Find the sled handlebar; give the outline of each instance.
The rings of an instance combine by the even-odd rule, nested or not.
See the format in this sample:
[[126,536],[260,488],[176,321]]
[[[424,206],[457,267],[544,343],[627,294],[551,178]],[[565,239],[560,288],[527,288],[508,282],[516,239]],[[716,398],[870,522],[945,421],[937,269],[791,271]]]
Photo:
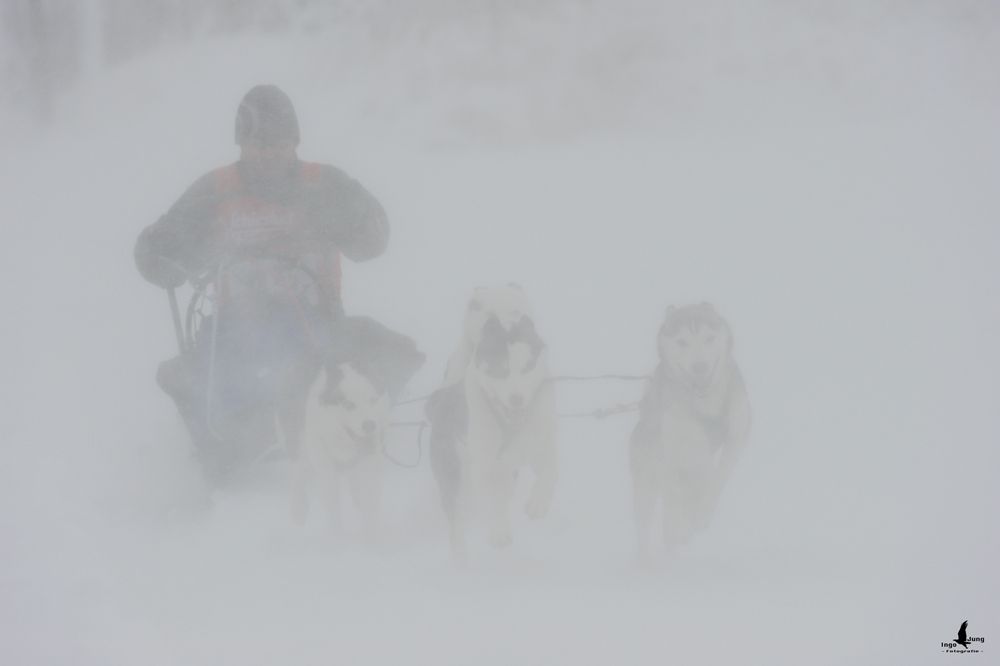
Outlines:
[[175,288],[171,287],[166,290],[170,306],[179,353],[185,353],[186,347],[177,297]]

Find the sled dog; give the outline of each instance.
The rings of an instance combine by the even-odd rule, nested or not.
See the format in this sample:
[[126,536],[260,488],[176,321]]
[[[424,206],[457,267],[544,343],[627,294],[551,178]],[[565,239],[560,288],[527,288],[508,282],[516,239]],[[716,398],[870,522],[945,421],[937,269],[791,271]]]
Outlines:
[[[431,462],[449,524],[452,553],[458,563],[466,561],[466,531],[469,520],[475,516],[485,517],[492,545],[503,548],[512,542],[510,512],[518,471],[528,466],[533,472],[533,486],[525,509],[530,518],[540,518],[547,512],[556,482],[555,411],[554,398],[546,364],[546,347],[538,334],[531,316],[527,314],[523,295],[517,295],[520,316],[505,323],[495,312],[483,318],[480,331],[465,329],[475,342],[459,382],[436,393],[425,407],[431,424]],[[479,290],[484,308],[498,292]],[[475,319],[480,311],[477,307],[466,320]]]
[[302,441],[293,472],[292,499],[293,520],[304,523],[308,509],[310,489],[314,486],[321,490],[327,505],[329,521],[335,532],[341,529],[341,495],[347,489],[360,515],[365,535],[370,539],[378,538],[383,461],[382,450],[395,395],[423,363],[424,357],[408,339],[364,318],[353,318],[336,331],[337,347],[332,350],[311,387],[306,401]]
[[744,447],[750,429],[750,410],[743,379],[732,354],[733,341],[730,327],[709,303],[669,308],[657,336],[659,363],[652,376],[641,405],[639,422],[632,433],[630,445],[631,471],[639,557],[648,556],[651,527],[658,503],[660,507],[664,540],[668,549],[687,542],[710,522],[723,487]]

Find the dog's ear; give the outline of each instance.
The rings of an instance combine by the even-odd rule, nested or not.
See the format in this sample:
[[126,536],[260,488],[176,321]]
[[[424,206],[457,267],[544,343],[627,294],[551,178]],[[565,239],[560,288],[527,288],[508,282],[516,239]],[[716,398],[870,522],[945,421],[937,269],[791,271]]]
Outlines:
[[355,325],[359,339],[359,353],[354,359],[359,372],[369,378],[379,391],[387,391],[394,398],[400,393],[406,384],[418,371],[425,361],[425,355],[418,350],[414,340],[385,326],[371,318],[357,318]]
[[512,328],[509,336],[510,342],[522,342],[528,344],[536,354],[546,346],[544,342],[538,333],[532,318],[524,314],[516,323]]
[[727,349],[726,354],[730,356],[732,355],[734,342],[733,338],[732,331],[727,320],[719,316],[719,320],[721,325],[721,330],[726,337],[726,347]]
[[728,324],[724,318],[719,314],[714,305],[706,301],[702,301],[698,307],[698,318],[713,328],[722,328],[728,332]]
[[374,389],[376,393],[380,395],[386,393],[389,389],[389,383],[390,379],[380,359],[373,357],[369,357],[352,361],[349,364],[353,371],[368,381]]
[[324,353],[324,360],[327,366],[338,365],[358,358],[363,355],[363,350],[366,341],[366,337],[364,329],[367,324],[365,318],[345,316],[335,322],[330,331],[330,337]]
[[507,345],[507,333],[497,316],[493,313],[485,322],[482,328],[480,340],[476,347],[476,353],[477,361],[489,357],[495,357],[501,350],[505,350]]
[[483,324],[481,333],[482,333],[479,346],[493,346],[506,344],[507,333],[496,314],[491,314]]
[[474,356],[475,367],[482,369],[488,374],[495,377],[504,377],[509,371],[508,333],[495,315],[491,315],[483,326],[481,339],[475,349]]
[[344,400],[344,393],[338,389],[325,388],[319,395],[319,400],[321,404],[328,406],[333,406],[342,404]]
[[664,347],[665,340],[676,335],[679,331],[681,324],[682,316],[678,316],[684,311],[674,305],[669,305],[666,310],[664,319],[657,331],[655,339],[655,345],[658,356],[664,363],[667,358]]
[[321,403],[329,405],[338,404],[342,401],[343,397],[339,387],[343,377],[343,371],[340,364],[332,362],[325,363],[323,371],[324,375],[322,388],[319,397]]
[[407,339],[408,344],[401,345],[385,355],[381,369],[381,373],[385,381],[385,388],[393,399],[400,394],[405,386],[423,365],[426,359],[425,355],[417,349],[415,343]]
[[659,347],[659,338],[667,335],[671,335],[676,331],[677,323],[675,319],[679,311],[676,305],[671,304],[665,309],[664,318],[657,332],[657,344]]
[[329,386],[339,386],[344,376],[342,364],[338,362],[327,362],[325,365],[325,383]]

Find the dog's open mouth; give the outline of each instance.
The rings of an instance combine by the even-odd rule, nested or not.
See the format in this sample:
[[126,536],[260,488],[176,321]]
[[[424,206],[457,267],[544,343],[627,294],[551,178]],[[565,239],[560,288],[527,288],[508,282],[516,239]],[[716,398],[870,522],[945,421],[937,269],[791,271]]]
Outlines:
[[694,390],[699,393],[707,393],[713,384],[711,376],[696,376],[691,378],[691,385]]
[[516,424],[520,424],[527,418],[528,410],[526,406],[512,407],[506,404],[502,404],[502,412],[504,417],[509,423]]
[[345,427],[346,432],[355,443],[362,447],[369,448],[375,446],[379,439],[379,433],[375,432],[367,434],[361,434],[357,433],[349,427]]
[[687,369],[684,373],[687,377],[688,382],[692,389],[697,393],[703,394],[709,392],[715,383],[716,369],[715,364],[708,371],[695,372]]

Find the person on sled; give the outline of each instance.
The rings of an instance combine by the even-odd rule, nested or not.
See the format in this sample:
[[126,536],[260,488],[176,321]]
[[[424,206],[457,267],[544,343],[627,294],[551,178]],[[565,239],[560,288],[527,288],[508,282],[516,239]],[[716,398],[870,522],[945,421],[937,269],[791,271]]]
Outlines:
[[296,154],[300,136],[296,112],[289,97],[275,85],[257,85],[245,94],[235,118],[235,142],[240,146],[239,160],[198,178],[163,217],[140,233],[135,248],[135,262],[144,279],[171,292],[189,280],[201,301],[179,356],[161,363],[157,383],[175,402],[209,475],[220,476],[240,462],[262,454],[282,438],[292,456],[297,451],[307,390],[323,359],[323,353],[343,316],[340,291],[341,255],[353,261],[365,261],[383,254],[390,234],[386,214],[378,199],[334,166],[301,161]]

